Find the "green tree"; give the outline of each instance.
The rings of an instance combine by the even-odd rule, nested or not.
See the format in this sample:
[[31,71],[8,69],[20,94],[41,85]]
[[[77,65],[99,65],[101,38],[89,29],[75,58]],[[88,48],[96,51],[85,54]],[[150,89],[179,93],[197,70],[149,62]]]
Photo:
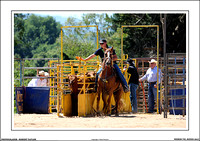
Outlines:
[[[64,53],[71,59],[75,59],[75,56],[79,56],[86,57],[91,54],[94,53],[97,48],[97,44],[96,43],[97,39],[96,34],[96,28],[92,27],[87,27],[85,28],[71,28],[63,29],[64,34],[63,37],[63,43]],[[111,18],[106,13],[100,14],[91,13],[89,14],[83,14],[82,19],[83,20],[79,20],[75,18],[71,17],[68,18],[65,23],[65,26],[72,26],[91,25],[98,25],[98,31],[99,35],[98,39],[101,40],[99,39],[105,38],[107,41],[109,46],[114,46],[118,56],[120,55],[120,43],[114,38],[119,38],[120,32],[119,34],[115,34],[115,36],[113,39],[112,37],[114,33],[112,29],[110,28],[112,23],[111,22]]]
[[15,30],[14,52],[18,54],[23,58],[27,57],[32,58],[34,54],[33,53],[40,45],[41,44],[53,44],[55,43],[57,38],[59,37],[61,24],[56,22],[51,16],[45,17],[37,16],[33,14],[29,15],[15,14],[15,21],[14,19],[15,27],[14,26]]
[[166,27],[167,33],[166,37],[167,37],[166,41],[167,41],[166,51],[170,53],[175,52],[181,53],[185,53],[186,51],[186,14],[167,14],[167,18],[166,20],[167,24]]
[[[144,57],[150,54],[152,52],[148,49],[151,48],[156,48],[156,28],[152,29],[153,28],[140,28],[126,27],[124,28],[123,29],[123,48],[124,54],[128,54],[130,58],[137,57]],[[121,34],[121,26],[124,25],[152,25],[157,24],[155,19],[159,18],[158,17],[157,15],[142,14],[122,14],[118,13],[120,14],[115,14],[111,17],[113,26],[111,27],[114,31],[119,33]],[[119,35],[120,38],[117,38],[118,42],[120,42],[121,44],[121,35]]]
[[[19,80],[20,76],[20,65],[19,58],[58,58],[60,53],[57,50],[59,45],[59,51],[60,49],[60,44],[56,41],[60,34],[60,30],[61,24],[56,22],[53,18],[54,17],[43,17],[37,16],[33,14],[29,15],[30,14],[15,14],[14,17],[14,57],[19,59],[14,61],[14,65],[15,71],[14,69],[15,86],[19,86],[20,84]],[[25,60],[24,62],[24,66],[27,67],[43,67],[45,64],[47,67],[47,61],[33,61]],[[24,76],[36,76],[36,70],[25,70],[24,72]],[[25,87],[31,79],[25,79],[24,83]]]
[[25,23],[26,15],[22,14],[14,14],[14,54],[18,54],[19,56],[17,57],[22,58],[24,58],[26,56],[30,56],[31,52],[28,51],[24,42],[24,35],[25,29],[24,25]]
[[[71,59],[75,59],[75,56],[79,56],[86,57],[93,53],[94,53],[97,48],[97,44],[96,43],[97,39],[96,32],[97,32],[95,27],[82,27],[80,28],[64,28],[63,31],[63,49],[65,54]],[[99,28],[103,29],[104,25],[104,14],[83,14],[82,19],[83,20],[79,20],[75,18],[71,17],[68,18],[65,23],[65,26],[73,26],[92,25],[98,25]],[[99,34],[102,35],[100,31],[102,30],[99,30]]]
[[[60,58],[60,44],[56,42],[56,43],[50,45],[46,44],[40,44],[38,48],[32,51],[34,55],[33,54],[33,58]],[[48,66],[48,61],[50,60],[34,60],[33,62],[33,66],[39,67],[44,66]]]

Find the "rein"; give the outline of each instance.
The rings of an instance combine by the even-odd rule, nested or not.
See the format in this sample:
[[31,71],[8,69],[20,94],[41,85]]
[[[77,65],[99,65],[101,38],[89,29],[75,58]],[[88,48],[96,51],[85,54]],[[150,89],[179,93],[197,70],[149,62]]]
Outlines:
[[108,79],[112,78],[114,76],[113,72],[112,75],[107,78],[104,79],[99,76],[100,80],[105,83],[108,83]]

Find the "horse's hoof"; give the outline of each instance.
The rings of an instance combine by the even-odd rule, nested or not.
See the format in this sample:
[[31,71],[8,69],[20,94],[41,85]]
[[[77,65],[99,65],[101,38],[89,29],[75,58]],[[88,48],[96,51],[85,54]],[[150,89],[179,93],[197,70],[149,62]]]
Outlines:
[[119,113],[116,113],[115,116],[118,117],[119,117]]
[[97,116],[101,116],[100,112],[97,112]]
[[111,116],[111,114],[107,114],[107,116]]

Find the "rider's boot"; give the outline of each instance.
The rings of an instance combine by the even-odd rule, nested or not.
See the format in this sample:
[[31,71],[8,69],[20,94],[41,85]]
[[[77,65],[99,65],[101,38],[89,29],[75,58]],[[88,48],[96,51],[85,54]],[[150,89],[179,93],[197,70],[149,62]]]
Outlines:
[[96,85],[95,83],[93,92],[96,93],[97,91],[97,83]]
[[128,86],[124,85],[123,84],[123,89],[124,93],[126,93],[130,91]]

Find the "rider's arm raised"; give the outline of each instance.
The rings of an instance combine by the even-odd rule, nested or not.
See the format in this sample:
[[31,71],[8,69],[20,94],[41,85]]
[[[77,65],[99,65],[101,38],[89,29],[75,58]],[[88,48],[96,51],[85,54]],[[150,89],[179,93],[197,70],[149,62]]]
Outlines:
[[84,59],[81,57],[80,56],[80,60],[85,61],[87,61],[95,57],[96,55],[95,54],[91,54],[91,55]]

